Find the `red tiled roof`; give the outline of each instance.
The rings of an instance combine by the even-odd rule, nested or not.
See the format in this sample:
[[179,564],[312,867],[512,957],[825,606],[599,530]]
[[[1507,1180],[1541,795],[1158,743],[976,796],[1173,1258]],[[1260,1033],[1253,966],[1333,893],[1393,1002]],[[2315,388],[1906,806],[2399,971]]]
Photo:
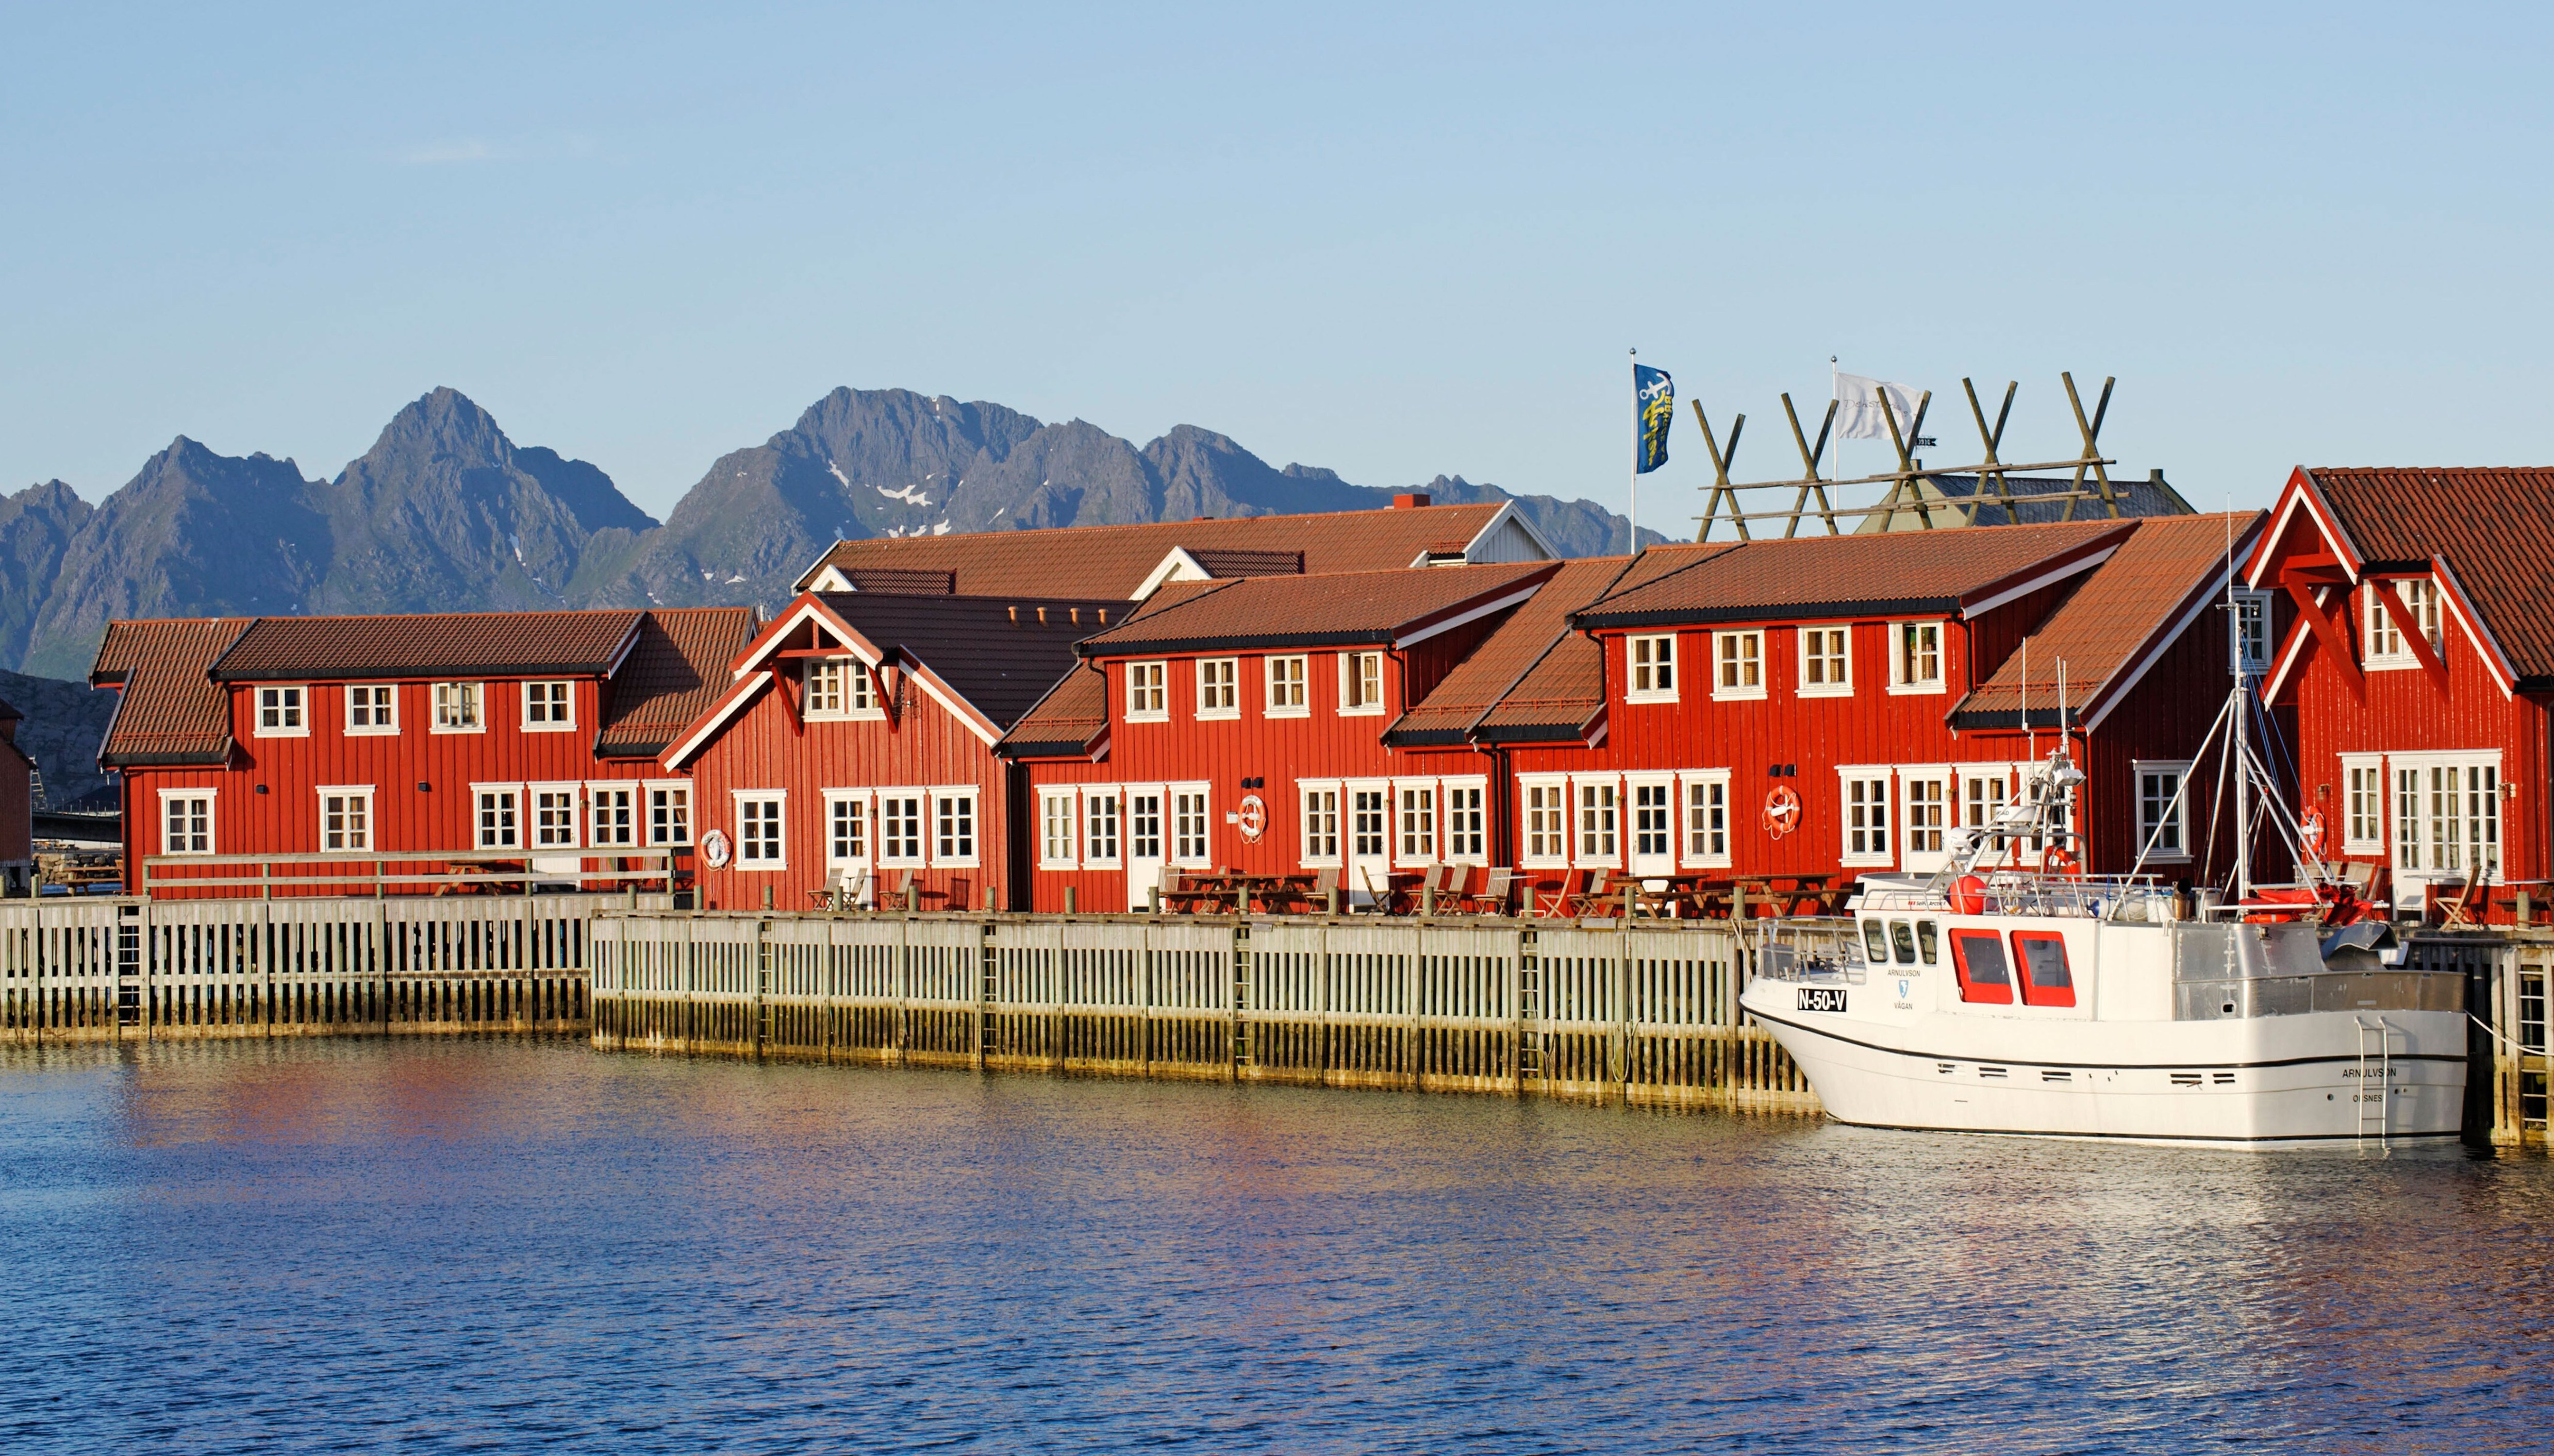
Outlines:
[[1063,678],[1002,737],[995,750],[1004,757],[1088,757],[1107,726],[1105,680],[1098,671],[1075,670]]
[[412,678],[454,673],[503,677],[554,674],[601,676],[619,659],[640,623],[639,611],[602,611],[257,618],[235,644],[212,664],[211,675],[217,681],[252,681]]
[[[1568,620],[1569,615],[1605,594],[1621,577],[1634,558],[1618,557],[1573,558],[1455,667],[1421,702],[1404,713],[1386,733],[1386,742],[1406,746],[1463,742],[1468,729],[1496,705],[1502,704],[1566,637],[1578,639]],[[1564,711],[1573,732],[1588,715]]]
[[226,763],[231,744],[228,699],[225,691],[206,676],[208,667],[250,626],[252,618],[195,618],[111,621],[90,673],[92,685],[121,684],[119,701],[98,758],[101,768]]
[[897,595],[952,595],[956,592],[955,573],[947,570],[914,570],[880,567],[847,569],[844,573],[855,591],[863,593]]
[[2372,570],[2411,570],[2443,560],[2521,680],[2536,679],[2531,688],[2554,688],[2554,468],[2326,468],[2305,469],[2306,480]]
[[1203,549],[1191,551],[1191,556],[1212,578],[1224,579],[1274,575],[1302,575],[1305,568],[1305,554],[1302,550]]
[[1082,642],[1084,657],[1339,644],[1388,643],[1531,588],[1559,569],[1561,562],[1525,563],[1391,570],[1297,577],[1264,577],[1211,584],[1174,605],[1152,610]]
[[[2054,727],[2062,660],[2066,705],[2077,717],[2094,717],[2129,684],[2123,676],[2144,669],[2153,651],[2175,639],[2194,614],[2207,608],[2225,589],[2230,540],[2239,567],[2264,514],[2255,511],[2226,514],[2157,516],[2141,519],[2127,543],[2077,585],[2028,636],[2029,703],[2037,724]],[[2024,652],[2017,651],[1952,709],[1949,721],[1959,729],[2019,727],[2024,698]]]
[[837,542],[796,584],[802,591],[826,565],[851,572],[879,568],[954,572],[959,593],[984,596],[1023,593],[1061,599],[1130,598],[1175,547],[1202,559],[1208,554],[1241,552],[1302,552],[1305,572],[1328,573],[1396,569],[1409,566],[1436,542],[1472,540],[1503,507],[1495,503],[1184,521],[981,532]]
[[1621,626],[1794,617],[1956,611],[2015,581],[2124,541],[2136,522],[2104,520],[2055,524],[1987,526],[1892,533],[1661,546],[1644,553],[1661,561],[1578,616],[1580,626]]
[[636,643],[610,683],[602,725],[595,742],[597,756],[609,758],[652,758],[713,701],[729,681],[728,664],[755,632],[755,617],[752,608],[657,609],[644,614]]

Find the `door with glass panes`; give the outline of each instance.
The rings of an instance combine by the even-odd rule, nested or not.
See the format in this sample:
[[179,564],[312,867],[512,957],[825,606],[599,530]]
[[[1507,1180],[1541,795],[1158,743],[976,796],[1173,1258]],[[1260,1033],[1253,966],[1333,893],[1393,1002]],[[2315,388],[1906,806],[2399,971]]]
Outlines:
[[1369,905],[1389,894],[1394,827],[1393,796],[1388,782],[1351,782],[1344,786],[1345,877],[1352,904]]
[[1144,911],[1154,907],[1156,892],[1164,888],[1163,871],[1168,862],[1168,791],[1164,785],[1132,785],[1127,788],[1124,823],[1125,876],[1130,911]]

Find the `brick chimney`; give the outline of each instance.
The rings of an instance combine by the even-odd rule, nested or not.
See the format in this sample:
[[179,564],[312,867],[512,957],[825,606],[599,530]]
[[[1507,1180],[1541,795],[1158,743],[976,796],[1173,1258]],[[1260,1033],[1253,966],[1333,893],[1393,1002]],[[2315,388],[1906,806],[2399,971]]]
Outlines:
[[1395,495],[1392,502],[1392,508],[1408,508],[1429,506],[1431,503],[1431,495],[1424,493],[1406,493]]

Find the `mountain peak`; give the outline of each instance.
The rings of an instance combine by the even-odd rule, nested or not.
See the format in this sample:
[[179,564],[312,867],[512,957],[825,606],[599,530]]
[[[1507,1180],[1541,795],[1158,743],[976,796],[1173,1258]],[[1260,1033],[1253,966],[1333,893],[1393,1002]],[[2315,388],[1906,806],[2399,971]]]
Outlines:
[[516,449],[492,415],[459,391],[439,386],[395,413],[363,460],[375,461],[423,449],[431,458],[455,460],[470,465],[509,465]]

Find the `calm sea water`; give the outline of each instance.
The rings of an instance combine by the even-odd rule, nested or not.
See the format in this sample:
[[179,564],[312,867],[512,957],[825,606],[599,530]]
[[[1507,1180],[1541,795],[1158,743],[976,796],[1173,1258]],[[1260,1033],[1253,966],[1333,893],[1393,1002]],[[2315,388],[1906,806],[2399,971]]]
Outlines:
[[2554,1170],[2536,1158],[2235,1154],[1883,1134],[1776,1121],[1437,1097],[739,1064],[599,1055],[574,1044],[312,1042],[0,1057],[0,1451],[1485,1450],[2488,1451],[2554,1444]]

